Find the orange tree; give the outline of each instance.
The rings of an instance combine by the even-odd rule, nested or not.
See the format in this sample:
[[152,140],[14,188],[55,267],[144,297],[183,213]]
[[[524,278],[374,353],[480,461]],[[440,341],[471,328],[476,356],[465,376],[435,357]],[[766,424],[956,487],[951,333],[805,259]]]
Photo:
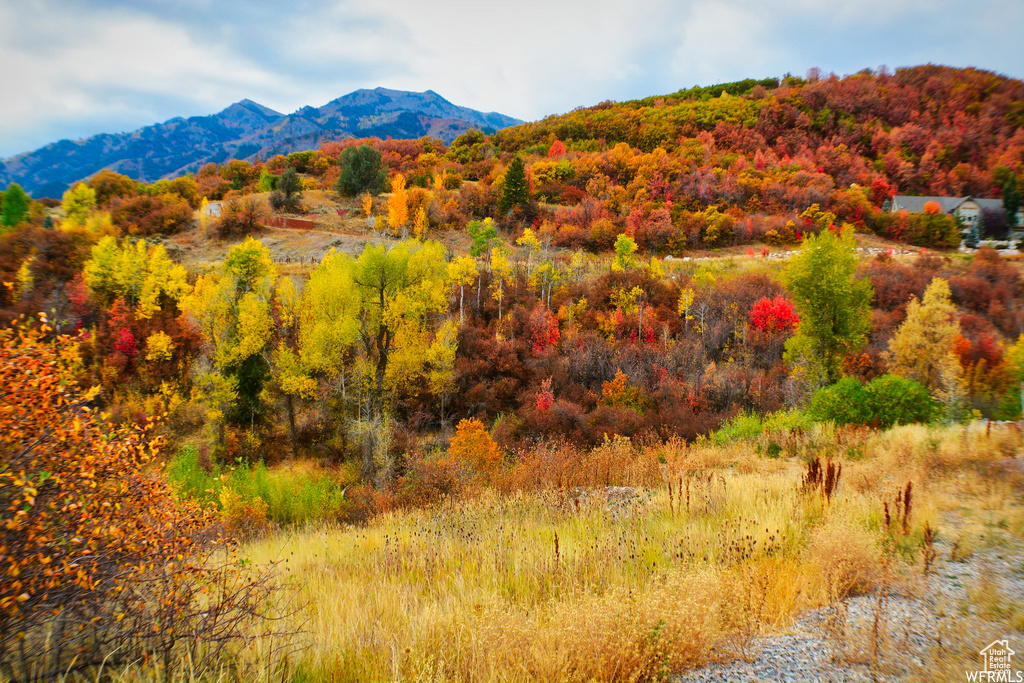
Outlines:
[[458,461],[470,464],[474,470],[480,473],[491,473],[502,463],[503,454],[481,421],[477,419],[463,419],[457,426],[455,436],[450,440],[449,453]]
[[43,667],[66,667],[59,649],[66,643],[75,668],[87,667],[117,652],[111,662],[130,657],[161,660],[167,669],[184,636],[195,636],[210,625],[211,604],[219,607],[221,617],[241,607],[252,612],[251,595],[239,596],[223,565],[214,570],[199,540],[213,520],[209,512],[177,500],[152,463],[161,443],[148,435],[148,426],[111,425],[90,405],[98,389],[82,391],[73,378],[80,365],[77,342],[67,336],[53,336],[44,319],[41,327],[0,330],[0,665],[17,678],[28,675],[15,664],[28,644],[29,653],[43,656]]

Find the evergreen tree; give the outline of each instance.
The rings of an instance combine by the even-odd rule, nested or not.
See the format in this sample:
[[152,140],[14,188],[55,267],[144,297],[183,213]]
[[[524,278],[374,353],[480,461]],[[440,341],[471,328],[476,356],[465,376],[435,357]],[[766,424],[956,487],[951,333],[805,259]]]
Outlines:
[[14,227],[24,220],[28,213],[30,198],[17,183],[11,183],[6,190],[0,215],[0,223],[5,227]]
[[294,168],[290,167],[280,176],[277,182],[277,189],[271,194],[270,199],[271,204],[275,210],[297,211],[299,208],[303,189],[302,182]]
[[1008,176],[1002,187],[1002,196],[1003,206],[1010,226],[1017,226],[1017,212],[1020,206],[1020,196],[1017,184],[1016,176],[1011,173]]
[[516,207],[526,207],[529,203],[529,189],[525,169],[525,164],[518,154],[512,161],[505,175],[501,196],[498,203],[498,210],[503,216]]
[[336,187],[339,194],[345,196],[356,196],[365,192],[375,195],[379,194],[387,188],[387,169],[383,166],[381,153],[368,145],[346,148],[340,158],[340,175]]

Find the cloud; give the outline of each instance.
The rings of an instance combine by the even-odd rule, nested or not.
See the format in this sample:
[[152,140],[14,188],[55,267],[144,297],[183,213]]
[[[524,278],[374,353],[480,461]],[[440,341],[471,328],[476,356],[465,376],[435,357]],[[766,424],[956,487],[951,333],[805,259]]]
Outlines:
[[590,1],[524,0],[514,4],[458,0],[391,0],[387,4],[352,0],[247,0],[177,0],[0,0],[0,141],[0,157],[28,150],[53,140],[135,128],[172,117],[212,113],[245,96],[283,112],[323,103],[357,88],[382,86],[414,90],[433,89],[457,104],[532,119],[609,99],[622,100],[734,79],[805,72],[811,65],[844,74],[881,64],[896,66],[927,62],[977,66],[1021,76],[1024,48],[1016,33],[1024,22],[1024,3],[1014,0],[683,0]]

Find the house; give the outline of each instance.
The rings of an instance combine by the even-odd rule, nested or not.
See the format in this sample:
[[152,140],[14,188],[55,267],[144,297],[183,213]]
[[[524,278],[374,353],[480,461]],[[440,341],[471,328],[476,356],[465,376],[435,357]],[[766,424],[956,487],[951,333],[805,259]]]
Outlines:
[[204,207],[204,211],[206,216],[219,218],[222,214],[222,205],[220,201],[216,202],[210,202]]
[[[925,203],[934,202],[938,204],[943,212],[959,219],[965,229],[971,229],[977,227],[983,210],[1004,210],[1002,200],[970,197],[914,196],[897,195],[892,198],[891,205],[891,212],[906,211],[910,213],[924,213]],[[1016,223],[1017,227],[1024,226],[1024,207],[1018,210]]]

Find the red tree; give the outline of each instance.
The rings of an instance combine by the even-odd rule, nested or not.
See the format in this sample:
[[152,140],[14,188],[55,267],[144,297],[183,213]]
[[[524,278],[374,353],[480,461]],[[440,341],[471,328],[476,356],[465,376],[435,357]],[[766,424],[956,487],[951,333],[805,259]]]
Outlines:
[[782,296],[778,296],[773,299],[763,297],[755,303],[750,312],[749,319],[751,327],[758,330],[772,333],[794,329],[799,322],[799,318],[791,301]]

